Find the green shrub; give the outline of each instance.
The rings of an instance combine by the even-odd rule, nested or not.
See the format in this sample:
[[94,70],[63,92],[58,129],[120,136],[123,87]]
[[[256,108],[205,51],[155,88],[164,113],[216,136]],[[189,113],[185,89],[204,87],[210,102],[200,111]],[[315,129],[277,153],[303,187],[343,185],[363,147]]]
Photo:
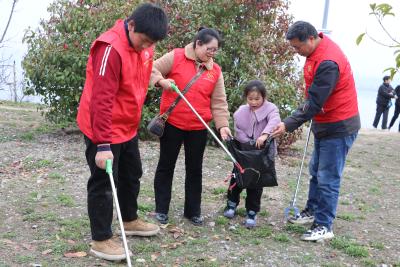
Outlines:
[[[282,117],[286,117],[297,105],[299,98],[300,79],[296,69],[293,51],[285,40],[285,33],[292,19],[288,12],[288,1],[278,0],[269,1],[247,0],[232,1],[216,0],[206,4],[200,0],[187,0],[163,1],[159,0],[159,4],[165,9],[170,19],[169,37],[156,46],[156,58],[176,47],[182,47],[191,41],[199,26],[205,26],[217,28],[223,33],[224,43],[221,51],[216,57],[216,61],[222,66],[230,112],[234,112],[242,102],[242,89],[248,80],[259,79],[265,82],[268,92],[268,98],[278,106]],[[73,122],[76,116],[78,103],[84,85],[86,64],[90,45],[98,35],[113,25],[116,19],[127,17],[138,3],[144,2],[139,0],[83,0],[79,1],[55,0],[49,7],[50,19],[42,21],[38,29],[27,29],[24,40],[28,47],[28,52],[23,61],[23,65],[27,79],[28,92],[32,94],[41,94],[47,107],[46,118],[53,122]],[[143,111],[140,138],[150,138],[144,128],[158,110],[161,91],[150,88]],[[280,146],[285,147],[295,141],[299,132],[281,137]]]

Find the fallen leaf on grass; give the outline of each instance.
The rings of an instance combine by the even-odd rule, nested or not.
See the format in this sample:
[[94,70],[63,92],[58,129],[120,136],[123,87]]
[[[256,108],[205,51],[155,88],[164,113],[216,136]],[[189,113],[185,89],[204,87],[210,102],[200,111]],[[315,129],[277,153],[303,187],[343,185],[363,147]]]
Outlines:
[[184,242],[184,241],[182,242],[176,242],[168,244],[161,245],[160,247],[163,248],[176,249],[176,248],[186,242]]
[[174,240],[175,239],[179,238],[179,237],[184,235],[184,229],[178,228],[179,227],[174,227],[168,230],[170,231],[168,232],[173,233]]
[[156,261],[156,259],[162,254],[159,252],[157,253],[155,253],[151,255],[151,260],[152,262]]
[[182,236],[180,233],[176,232],[173,234],[174,239],[176,239],[180,237],[181,236]]
[[19,159],[18,161],[15,161],[10,165],[14,168],[21,168],[22,166],[21,162]]
[[211,238],[214,240],[219,240],[220,239],[219,235],[215,235]]
[[158,226],[162,229],[166,229],[169,225],[168,223],[166,224],[165,224]]
[[46,255],[52,252],[54,250],[50,249],[46,249],[48,250],[45,250],[40,254],[45,255]]
[[13,245],[16,243],[8,239],[2,239],[1,241],[5,243],[6,244]]
[[33,246],[29,244],[22,244],[22,247],[28,250],[32,251],[33,250]]
[[208,257],[211,262],[213,262],[217,261],[217,258],[216,258],[209,256]]
[[83,257],[87,256],[87,253],[82,251],[78,252],[73,252],[65,253],[64,256],[68,258],[76,258]]
[[67,243],[73,245],[76,243],[75,241],[71,240],[67,240]]
[[182,229],[178,227],[174,227],[168,230],[170,231],[168,232],[173,233],[184,233],[184,229]]

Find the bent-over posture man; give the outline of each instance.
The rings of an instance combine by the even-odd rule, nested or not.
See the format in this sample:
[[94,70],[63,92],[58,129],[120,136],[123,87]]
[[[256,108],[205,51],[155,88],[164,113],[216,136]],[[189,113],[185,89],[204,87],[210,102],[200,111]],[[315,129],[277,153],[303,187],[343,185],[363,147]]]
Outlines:
[[80,129],[83,133],[86,145],[86,157],[91,173],[87,186],[88,196],[88,211],[93,241],[90,252],[97,257],[109,260],[120,260],[126,257],[121,242],[114,241],[111,227],[113,215],[113,200],[110,182],[108,176],[104,170],[106,159],[113,159],[113,169],[124,227],[127,235],[151,236],[159,233],[159,226],[138,219],[137,212],[137,199],[140,188],[140,179],[142,172],[137,133],[140,121],[142,108],[146,95],[153,64],[153,47],[154,43],[165,38],[167,33],[167,16],[162,9],[152,4],[143,4],[136,9],[127,20],[118,20],[113,27],[98,37],[91,46],[86,73],[86,80],[79,107],[77,121]]
[[314,136],[314,149],[309,168],[311,177],[306,208],[296,217],[290,218],[290,222],[299,224],[312,223],[312,227],[301,236],[302,240],[313,241],[334,238],[332,227],[336,214],[341,179],[347,154],[357,136],[360,125],[356,89],[350,65],[346,57],[338,46],[324,34],[318,32],[309,22],[298,21],[288,28],[286,38],[297,53],[307,58],[304,66],[305,92],[305,101],[293,114],[285,119],[276,128],[272,134],[275,138],[287,131],[292,132],[306,122],[313,119],[312,129]]

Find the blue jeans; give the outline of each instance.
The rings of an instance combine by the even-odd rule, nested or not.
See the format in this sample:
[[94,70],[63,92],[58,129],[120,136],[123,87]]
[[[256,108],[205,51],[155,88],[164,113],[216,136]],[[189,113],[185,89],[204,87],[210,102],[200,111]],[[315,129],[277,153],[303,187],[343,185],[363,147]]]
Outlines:
[[344,137],[327,139],[323,138],[319,139],[315,138],[314,143],[314,149],[311,161],[310,162],[309,170],[311,177],[309,188],[308,200],[306,206],[314,216],[314,223],[325,226],[330,229],[332,228],[333,221],[336,215],[339,193],[341,179],[347,154],[357,136],[357,133]]

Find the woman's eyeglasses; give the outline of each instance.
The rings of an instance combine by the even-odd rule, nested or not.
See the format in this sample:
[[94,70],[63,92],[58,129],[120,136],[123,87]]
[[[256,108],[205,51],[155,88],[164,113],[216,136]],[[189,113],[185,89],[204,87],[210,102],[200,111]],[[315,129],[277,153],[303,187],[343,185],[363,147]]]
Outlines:
[[217,54],[219,50],[218,48],[212,47],[213,48],[208,48],[206,49],[207,53],[212,54]]

